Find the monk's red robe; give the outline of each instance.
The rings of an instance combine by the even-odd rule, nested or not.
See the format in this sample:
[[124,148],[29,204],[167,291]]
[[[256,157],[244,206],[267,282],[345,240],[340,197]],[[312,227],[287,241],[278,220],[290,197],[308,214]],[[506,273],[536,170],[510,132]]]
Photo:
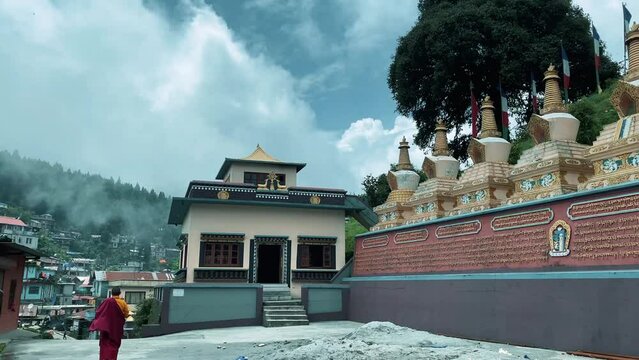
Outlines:
[[96,312],[96,316],[89,328],[90,331],[100,331],[100,338],[99,342],[100,350],[100,360],[117,360],[118,351],[121,344],[121,340],[123,336],[123,330],[125,319],[120,308],[115,299],[109,297],[100,305]]

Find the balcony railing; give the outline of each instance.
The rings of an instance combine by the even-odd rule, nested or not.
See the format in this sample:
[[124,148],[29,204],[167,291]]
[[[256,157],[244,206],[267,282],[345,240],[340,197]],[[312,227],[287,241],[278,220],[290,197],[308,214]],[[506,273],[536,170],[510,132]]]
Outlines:
[[178,270],[174,275],[174,282],[178,283],[182,283],[186,282],[186,278],[187,270],[185,268]]
[[300,282],[330,282],[333,276],[337,274],[337,270],[292,270],[293,281]]

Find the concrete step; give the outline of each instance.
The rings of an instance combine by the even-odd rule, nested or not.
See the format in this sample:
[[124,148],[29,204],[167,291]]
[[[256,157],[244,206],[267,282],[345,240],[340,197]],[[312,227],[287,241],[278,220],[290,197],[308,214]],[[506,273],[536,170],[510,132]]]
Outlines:
[[263,284],[262,287],[263,291],[266,292],[280,291],[285,292],[289,292],[290,290],[290,288],[288,286],[279,284],[271,285],[267,284]]
[[296,320],[288,319],[274,319],[272,320],[268,320],[264,321],[264,326],[267,327],[276,327],[291,326],[308,325],[309,321],[306,319],[294,319]]
[[277,306],[265,307],[264,306],[263,311],[267,312],[270,311],[306,311],[304,307],[300,305],[296,306]]
[[300,320],[308,319],[306,314],[305,313],[303,314],[265,314],[264,317],[267,320],[281,320],[283,319]]
[[301,299],[289,299],[287,300],[275,300],[263,301],[263,305],[266,306],[282,306],[287,305],[285,306],[297,305],[301,305]]
[[266,293],[263,297],[263,300],[264,302],[269,301],[288,300],[292,300],[292,297],[289,295],[266,295]]
[[302,307],[298,308],[286,309],[276,309],[264,308],[264,315],[284,315],[288,314],[293,315],[306,315],[306,310]]

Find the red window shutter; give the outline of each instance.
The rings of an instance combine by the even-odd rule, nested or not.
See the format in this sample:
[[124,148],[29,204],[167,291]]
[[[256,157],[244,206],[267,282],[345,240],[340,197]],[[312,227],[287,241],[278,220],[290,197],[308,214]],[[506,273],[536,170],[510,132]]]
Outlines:
[[307,245],[299,245],[298,248],[298,254],[300,267],[309,267],[310,265],[310,259],[309,246]]

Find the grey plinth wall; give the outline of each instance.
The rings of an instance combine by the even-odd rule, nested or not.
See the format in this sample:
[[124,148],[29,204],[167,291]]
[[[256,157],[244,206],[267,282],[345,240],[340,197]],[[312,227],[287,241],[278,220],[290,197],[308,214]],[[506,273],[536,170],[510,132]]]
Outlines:
[[302,285],[302,301],[307,311],[308,321],[321,321],[344,320],[348,320],[349,296],[349,285],[325,284],[318,284],[316,285]]
[[261,284],[169,284],[156,288],[156,296],[161,303],[160,323],[143,326],[142,336],[153,336],[190,330],[237,326],[262,325],[262,300],[263,292]]
[[402,276],[385,276],[351,279],[349,320],[361,322],[380,320],[450,336],[570,351],[578,350],[639,356],[639,305],[639,270],[622,270],[618,271],[582,271],[534,273],[472,274],[458,274]]

